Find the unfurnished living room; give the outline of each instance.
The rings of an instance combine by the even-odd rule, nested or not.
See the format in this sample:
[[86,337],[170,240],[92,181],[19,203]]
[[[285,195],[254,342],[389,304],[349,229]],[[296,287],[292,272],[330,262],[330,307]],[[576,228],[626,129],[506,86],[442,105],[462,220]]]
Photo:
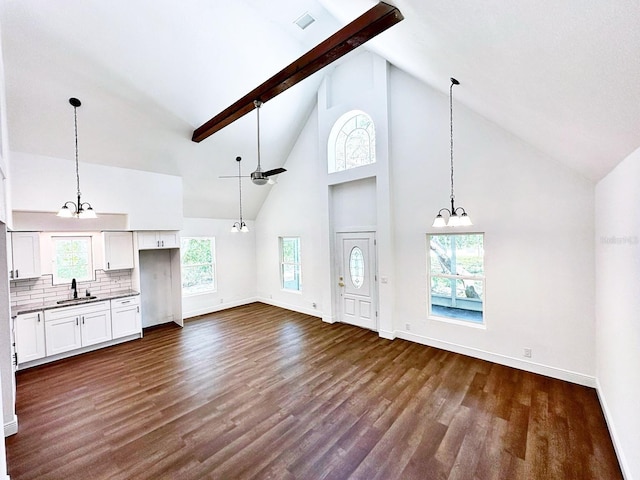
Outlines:
[[0,268],[6,269],[0,296],[0,394],[5,441],[0,443],[0,479],[546,479],[640,479],[640,374],[640,187],[640,6],[637,1],[444,2],[352,0],[188,1],[0,0],[0,223]]

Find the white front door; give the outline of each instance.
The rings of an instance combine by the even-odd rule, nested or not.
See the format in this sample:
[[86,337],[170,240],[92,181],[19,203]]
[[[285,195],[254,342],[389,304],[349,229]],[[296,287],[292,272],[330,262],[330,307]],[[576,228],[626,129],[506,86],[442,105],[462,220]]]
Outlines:
[[375,234],[371,232],[361,232],[357,233],[338,233],[336,246],[338,282],[338,318],[342,322],[377,331],[377,319],[376,312],[377,308],[376,297]]

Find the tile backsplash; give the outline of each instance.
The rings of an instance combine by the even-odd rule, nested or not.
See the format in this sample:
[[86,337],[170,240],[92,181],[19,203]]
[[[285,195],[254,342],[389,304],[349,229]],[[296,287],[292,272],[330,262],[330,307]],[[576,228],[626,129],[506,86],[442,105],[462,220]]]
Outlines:
[[[44,275],[38,278],[10,281],[10,299],[12,307],[42,303],[47,304],[58,300],[72,298],[72,291],[69,285],[52,285],[53,279],[52,275]],[[93,295],[107,294],[132,288],[131,270],[121,270],[111,271],[95,270],[95,281],[78,282],[77,286],[78,296],[84,296],[87,289]]]

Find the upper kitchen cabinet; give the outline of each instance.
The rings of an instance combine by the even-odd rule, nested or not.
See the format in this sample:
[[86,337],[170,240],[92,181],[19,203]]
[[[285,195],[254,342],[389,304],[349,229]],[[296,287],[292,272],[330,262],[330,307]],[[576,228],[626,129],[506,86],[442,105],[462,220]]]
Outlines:
[[11,246],[10,251],[9,265],[10,269],[9,275],[12,280],[34,278],[40,277],[41,273],[40,244],[39,232],[11,232],[10,239]]
[[137,231],[138,241],[138,249],[143,250],[167,248],[180,248],[180,237],[178,231]]
[[134,269],[134,258],[133,233],[128,231],[106,231],[102,233],[103,237],[104,253],[104,271],[128,269]]

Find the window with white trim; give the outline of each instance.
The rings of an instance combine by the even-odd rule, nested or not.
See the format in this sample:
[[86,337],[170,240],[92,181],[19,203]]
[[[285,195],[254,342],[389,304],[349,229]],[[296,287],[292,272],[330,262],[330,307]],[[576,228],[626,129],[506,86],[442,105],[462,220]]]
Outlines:
[[330,133],[328,143],[328,172],[332,173],[374,163],[376,159],[375,152],[375,127],[372,118],[364,112],[359,110],[353,110],[341,116],[335,123]]
[[301,271],[300,248],[300,237],[279,237],[281,266],[280,270],[281,284],[281,288],[285,290],[301,292]]
[[215,292],[216,288],[215,247],[215,237],[181,237],[181,262],[182,292],[183,296],[195,295],[199,294]]
[[84,281],[90,281],[94,279],[92,261],[92,236],[52,236],[53,258],[53,285],[70,283],[74,278],[77,282]]
[[484,299],[485,287],[484,264],[484,235],[477,233],[465,234],[435,234],[427,236],[429,249],[428,262],[428,305],[430,317],[442,318],[479,324],[484,324]]

